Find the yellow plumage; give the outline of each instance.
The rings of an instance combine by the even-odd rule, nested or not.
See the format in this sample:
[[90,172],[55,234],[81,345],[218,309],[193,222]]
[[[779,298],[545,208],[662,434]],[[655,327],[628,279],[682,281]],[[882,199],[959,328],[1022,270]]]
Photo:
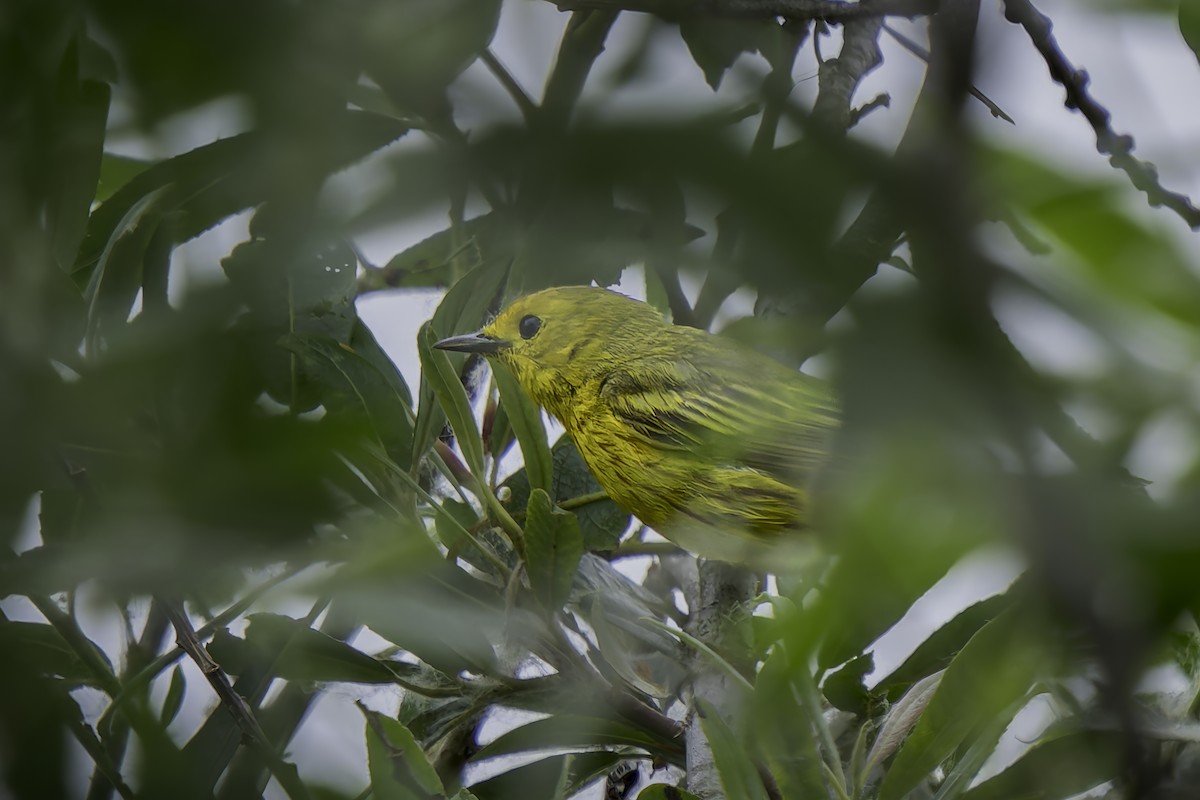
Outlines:
[[768,537],[806,524],[808,481],[827,454],[829,439],[838,422],[837,405],[826,385],[720,336],[667,323],[654,307],[608,290],[589,287],[566,287],[544,290],[515,300],[479,333],[438,342],[443,349],[483,353],[507,366],[530,397],[562,423],[600,484],[614,500],[651,527],[699,554],[737,560],[736,542]]

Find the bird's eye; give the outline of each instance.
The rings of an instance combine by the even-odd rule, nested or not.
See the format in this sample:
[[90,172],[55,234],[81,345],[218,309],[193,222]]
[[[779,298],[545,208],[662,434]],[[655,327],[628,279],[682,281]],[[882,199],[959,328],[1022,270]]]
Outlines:
[[542,322],[540,318],[534,315],[526,315],[519,321],[519,332],[522,338],[527,340],[532,338],[540,329]]

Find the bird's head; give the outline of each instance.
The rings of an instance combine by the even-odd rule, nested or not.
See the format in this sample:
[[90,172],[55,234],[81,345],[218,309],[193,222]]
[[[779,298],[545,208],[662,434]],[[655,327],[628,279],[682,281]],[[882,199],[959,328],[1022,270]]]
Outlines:
[[444,339],[433,345],[439,349],[482,354],[508,366],[526,391],[542,405],[554,405],[549,395],[583,380],[642,348],[655,331],[667,326],[660,313],[649,305],[606,289],[591,287],[555,287],[517,298],[489,324],[476,333]]

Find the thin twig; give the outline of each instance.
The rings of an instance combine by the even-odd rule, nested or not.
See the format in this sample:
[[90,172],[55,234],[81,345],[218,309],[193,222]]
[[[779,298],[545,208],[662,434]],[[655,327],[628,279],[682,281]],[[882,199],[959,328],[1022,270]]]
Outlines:
[[310,796],[293,765],[286,763],[274,749],[246,700],[234,690],[228,676],[212,658],[199,639],[190,619],[179,602],[167,602],[167,611],[177,635],[177,643],[197,665],[216,693],[223,706],[233,715],[247,742],[257,750],[280,785],[292,800],[308,800]]
[[[910,38],[884,23],[882,27],[883,31],[887,33],[906,50],[928,63],[929,59],[929,51]],[[976,87],[972,85],[969,89],[971,96],[986,106],[992,115],[1015,125],[1015,121],[1008,114]]]
[[538,112],[538,107],[506,68],[488,47],[482,51],[480,58],[485,65],[490,70],[517,105],[523,117],[527,124],[533,120]]
[[[251,589],[242,597],[213,618],[195,632],[197,640],[203,642],[242,614],[255,602],[272,589],[309,567],[305,565],[290,568]],[[108,718],[137,690],[146,684],[185,654],[182,647],[177,646],[156,658],[125,681],[123,686],[101,717],[101,724]]]
[[1111,164],[1126,173],[1134,187],[1146,194],[1151,207],[1165,207],[1173,211],[1194,230],[1200,230],[1200,211],[1186,195],[1168,190],[1161,185],[1156,167],[1133,156],[1134,140],[1132,136],[1117,133],[1111,128],[1111,113],[1093,98],[1088,90],[1090,78],[1086,71],[1073,66],[1059,47],[1052,31],[1052,22],[1028,0],[1005,0],[1005,14],[1009,21],[1022,26],[1045,61],[1053,79],[1063,87],[1066,93],[1065,106],[1080,112],[1092,127],[1096,137],[1096,149],[1100,154],[1108,156]]

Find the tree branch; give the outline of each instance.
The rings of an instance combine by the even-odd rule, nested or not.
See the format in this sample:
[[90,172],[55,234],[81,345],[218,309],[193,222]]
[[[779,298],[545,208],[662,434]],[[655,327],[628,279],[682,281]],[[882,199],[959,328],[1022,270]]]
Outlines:
[[833,23],[843,23],[851,20],[888,16],[916,17],[931,14],[937,5],[937,0],[882,0],[872,3],[851,3],[840,0],[695,0],[590,0],[550,0],[561,10],[602,9],[651,13],[669,20],[700,16],[740,18],[767,18],[780,17],[797,21],[818,20]]
[[1023,27],[1046,63],[1052,78],[1063,87],[1066,93],[1065,107],[1080,111],[1095,132],[1097,152],[1109,157],[1110,164],[1126,173],[1134,187],[1146,194],[1151,207],[1165,207],[1173,211],[1194,230],[1200,230],[1200,211],[1186,195],[1167,190],[1161,185],[1156,167],[1133,156],[1134,140],[1130,135],[1118,134],[1111,128],[1111,113],[1088,93],[1089,76],[1085,70],[1075,68],[1060,49],[1052,31],[1052,22],[1028,0],[1005,0],[1005,13],[1008,20]]
[[[757,577],[750,571],[721,562],[705,560],[699,563],[694,583],[683,586],[691,614],[687,632],[696,639],[707,644],[740,667],[747,657],[744,642],[739,642],[736,629],[741,616],[747,613],[745,607],[757,590]],[[744,680],[739,682],[703,652],[694,652],[692,660],[693,673],[692,688],[693,697],[703,698],[729,723],[739,715],[745,696]],[[703,800],[725,797],[710,745],[702,730],[700,716],[692,705],[686,724],[686,757],[687,789]],[[737,722],[732,722],[729,727],[738,730]]]
[[197,665],[216,693],[220,701],[234,717],[248,744],[257,750],[268,766],[272,774],[292,800],[309,800],[310,796],[294,765],[286,763],[275,751],[246,700],[235,691],[227,675],[211,657],[198,637],[190,619],[179,602],[169,602],[167,610],[177,636],[177,643]]

